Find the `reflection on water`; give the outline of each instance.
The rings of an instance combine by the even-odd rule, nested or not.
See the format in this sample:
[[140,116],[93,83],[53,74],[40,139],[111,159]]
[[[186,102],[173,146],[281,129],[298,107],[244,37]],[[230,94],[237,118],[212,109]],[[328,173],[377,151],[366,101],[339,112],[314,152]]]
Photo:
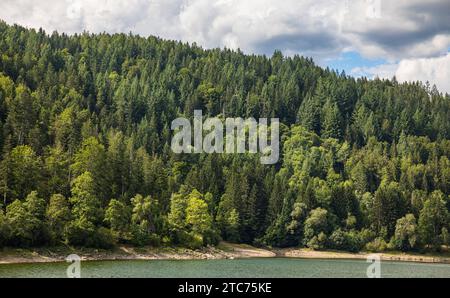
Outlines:
[[[193,278],[279,278],[283,277],[292,278],[314,277],[323,278],[346,277],[365,278],[369,264],[364,261],[356,260],[313,260],[278,258],[271,259],[214,260],[167,261],[163,260],[141,261],[115,261],[81,262],[81,277],[152,277]],[[381,276],[387,278],[407,277],[405,278],[422,277],[430,278],[441,277],[450,277],[450,265],[438,264],[428,264],[381,262]],[[46,264],[26,264],[0,265],[0,277],[66,277],[67,263],[50,263]]]

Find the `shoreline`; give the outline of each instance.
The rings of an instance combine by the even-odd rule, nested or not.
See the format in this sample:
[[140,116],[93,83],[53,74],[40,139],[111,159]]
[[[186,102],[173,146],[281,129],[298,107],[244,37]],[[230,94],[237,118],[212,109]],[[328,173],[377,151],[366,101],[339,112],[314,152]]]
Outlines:
[[370,253],[366,252],[354,253],[335,251],[315,251],[307,249],[285,248],[287,249],[264,249],[242,244],[234,244],[223,242],[216,247],[207,247],[200,250],[194,250],[183,248],[175,248],[171,247],[161,248],[137,248],[129,246],[120,246],[111,250],[85,249],[87,248],[77,249],[67,247],[28,249],[10,249],[8,248],[0,250],[0,265],[15,264],[38,263],[46,263],[65,262],[65,258],[71,254],[76,254],[80,256],[82,261],[104,261],[127,260],[207,260],[230,259],[269,258],[287,258],[308,259],[331,260],[367,260],[368,257],[374,255],[379,256],[382,261],[403,262],[435,264],[450,264],[450,253],[434,254],[420,254],[393,252],[385,253]]
[[230,259],[267,258],[278,257],[275,252],[250,246],[243,244],[233,244],[224,242],[215,247],[207,247],[199,250],[177,247],[168,247],[158,248],[148,247],[138,248],[130,246],[119,246],[110,250],[91,249],[83,248],[78,249],[66,247],[50,248],[19,249],[13,248],[0,249],[0,265],[13,264],[40,263],[46,263],[65,262],[66,257],[72,254],[80,255],[81,261],[104,261],[127,260],[207,260]]
[[448,253],[436,254],[422,254],[414,253],[392,252],[375,253],[363,252],[354,253],[338,251],[314,251],[307,249],[282,249],[282,256],[289,258],[335,260],[366,260],[372,256],[379,256],[381,261],[398,262],[420,263],[425,264],[450,264],[450,256]]

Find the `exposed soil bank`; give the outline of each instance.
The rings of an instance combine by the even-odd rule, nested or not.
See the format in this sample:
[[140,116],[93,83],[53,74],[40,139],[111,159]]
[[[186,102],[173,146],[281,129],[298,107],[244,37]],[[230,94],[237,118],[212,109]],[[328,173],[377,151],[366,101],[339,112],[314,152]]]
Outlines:
[[[273,250],[257,248],[247,245],[222,242],[218,247],[209,247],[199,250],[193,250],[182,248],[137,248],[129,246],[121,246],[112,250],[78,249],[66,247],[33,249],[6,249],[0,250],[0,264],[37,263],[60,262],[64,261],[67,256],[71,254],[76,254],[80,256],[83,261],[118,260],[182,260],[205,259],[227,259],[250,258],[264,258],[279,257],[313,259],[357,259],[366,260],[370,253],[352,253],[329,251],[314,251],[306,249],[275,249]],[[388,261],[395,261],[450,264],[450,254],[448,253],[437,255],[429,255],[394,253],[374,254],[380,256],[381,260]]]
[[0,264],[37,263],[58,262],[65,261],[66,257],[72,254],[80,255],[82,261],[117,260],[180,260],[203,259],[224,259],[247,258],[256,258],[275,257],[276,253],[268,250],[256,248],[248,245],[240,244],[232,244],[223,242],[218,247],[209,247],[198,250],[194,250],[183,248],[154,248],[148,247],[142,248],[138,248],[130,246],[120,246],[112,250],[104,250],[88,249],[84,248],[78,249],[66,247],[29,249],[11,249],[7,248],[0,251]]
[[450,257],[449,253],[432,255],[426,254],[416,254],[396,252],[388,253],[368,253],[364,252],[358,253],[352,253],[332,251],[314,251],[306,249],[284,249],[279,251],[278,255],[285,257],[312,259],[358,259],[367,260],[368,257],[374,255],[379,256],[382,261],[410,262],[425,263],[435,263],[450,264]]

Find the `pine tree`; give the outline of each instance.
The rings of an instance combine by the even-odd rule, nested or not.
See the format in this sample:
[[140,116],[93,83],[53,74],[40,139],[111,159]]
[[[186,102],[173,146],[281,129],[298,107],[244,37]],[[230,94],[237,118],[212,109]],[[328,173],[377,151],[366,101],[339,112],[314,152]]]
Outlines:
[[328,100],[323,109],[323,127],[321,132],[323,138],[329,138],[342,139],[342,122],[340,112],[338,108],[337,104],[333,104]]

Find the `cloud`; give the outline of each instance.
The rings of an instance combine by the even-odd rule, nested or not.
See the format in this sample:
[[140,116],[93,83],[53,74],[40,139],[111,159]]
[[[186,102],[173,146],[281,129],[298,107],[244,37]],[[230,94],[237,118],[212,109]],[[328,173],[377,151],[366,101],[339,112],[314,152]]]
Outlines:
[[371,78],[376,77],[390,79],[394,77],[394,75],[399,82],[414,82],[419,81],[426,82],[430,82],[430,84],[436,85],[439,91],[450,94],[450,53],[440,57],[432,58],[406,59],[402,60],[398,63],[390,64],[384,64],[373,67],[357,67],[352,70],[351,74],[355,76],[365,76]]
[[399,81],[421,81],[425,82],[428,81],[432,84],[435,84],[441,92],[446,92],[450,94],[450,52],[446,55],[441,57],[435,58],[413,59],[409,59],[401,61],[397,70],[396,71],[396,76]]
[[[448,17],[450,14],[450,1],[432,0],[424,2],[417,0],[405,0],[387,1],[371,0],[370,2],[375,12],[371,17],[370,14],[357,14],[357,10],[352,10],[356,15],[346,20],[344,27],[344,31],[346,36],[353,38],[352,46],[367,56],[372,57],[382,57],[393,60],[408,57],[429,57],[439,55],[446,52],[450,43],[450,21]],[[358,11],[363,11],[362,6]]]
[[114,0],[48,0],[44,1],[22,0],[2,0],[0,4],[0,17],[10,23],[16,22],[31,27],[42,27],[47,30],[56,30],[71,33],[87,30],[93,32],[127,32],[131,31],[144,35],[158,35],[162,37],[196,42],[207,47],[221,47],[240,48],[247,52],[271,54],[274,49],[314,56],[319,59],[332,55],[336,56],[344,50],[355,50],[369,57],[386,57],[393,60],[401,58],[432,57],[444,53],[450,44],[450,3],[446,0],[431,0],[424,3],[418,0],[400,0],[396,1],[378,0],[329,1],[321,0],[287,0],[283,1],[271,0],[135,0],[128,1]]
[[371,67],[356,67],[351,70],[351,75],[358,77],[363,77],[363,76],[367,77],[372,78],[376,77],[386,79],[392,79],[396,74],[396,72],[398,68],[398,64],[384,64],[380,65]]
[[[406,79],[431,78],[444,88],[449,75],[433,61],[443,62],[441,56],[446,54],[450,46],[450,2],[446,0],[398,0],[394,1],[382,0],[239,0],[47,0],[40,1],[25,0],[0,0],[0,18],[10,23],[18,23],[25,26],[69,33],[81,32],[85,30],[92,32],[133,32],[144,36],[155,35],[165,38],[194,42],[208,48],[220,47],[239,48],[247,53],[272,54],[276,48],[290,54],[299,54],[313,57],[319,64],[324,65],[346,52],[355,52],[368,59],[383,59],[386,63],[377,67],[353,69],[354,75],[374,74],[388,78],[395,74]],[[446,77],[436,77],[446,73]]]

